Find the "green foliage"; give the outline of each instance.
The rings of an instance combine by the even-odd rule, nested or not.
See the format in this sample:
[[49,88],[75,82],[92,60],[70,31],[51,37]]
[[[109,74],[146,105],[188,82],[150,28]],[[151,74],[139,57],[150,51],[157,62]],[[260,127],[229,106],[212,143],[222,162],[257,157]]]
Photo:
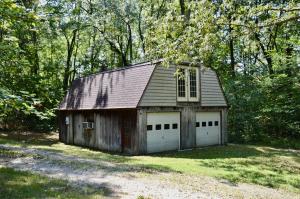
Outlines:
[[42,107],[41,100],[37,98],[35,94],[30,94],[26,91],[19,91],[19,95],[15,95],[11,94],[6,90],[0,88],[0,121],[2,125],[2,128],[16,129],[20,129],[27,128],[33,130],[51,130],[54,125],[53,123],[55,115],[53,109],[49,109]]
[[272,77],[273,78],[268,77],[254,78],[241,76],[236,78],[236,80],[231,82],[228,81],[226,87],[228,88],[227,92],[232,94],[228,96],[231,107],[229,117],[230,140],[237,142],[271,142],[274,140],[286,138],[295,139],[300,138],[300,106],[299,104],[300,96],[299,77],[292,78],[284,74],[280,74]]
[[51,130],[55,128],[54,112],[70,84],[77,77],[112,68],[119,67],[140,61],[164,58],[164,63],[185,61],[200,62],[206,66],[216,69],[223,83],[231,107],[229,111],[229,123],[230,141],[248,142],[284,138],[299,138],[300,131],[299,122],[299,48],[300,42],[299,5],[297,1],[238,1],[234,0],[218,1],[161,0],[153,1],[136,0],[132,1],[91,0],[73,0],[23,1],[1,0],[0,5],[0,95],[0,127],[18,128],[16,124],[20,124],[19,128]]

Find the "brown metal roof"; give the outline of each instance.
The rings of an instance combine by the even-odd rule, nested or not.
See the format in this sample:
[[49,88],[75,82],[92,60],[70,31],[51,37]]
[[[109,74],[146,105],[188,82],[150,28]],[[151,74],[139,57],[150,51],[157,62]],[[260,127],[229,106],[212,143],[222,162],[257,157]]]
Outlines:
[[136,108],[142,96],[157,62],[149,62],[140,64],[116,70],[108,71],[81,78],[74,80],[69,90],[60,105],[58,110],[78,110],[101,109],[133,108]]

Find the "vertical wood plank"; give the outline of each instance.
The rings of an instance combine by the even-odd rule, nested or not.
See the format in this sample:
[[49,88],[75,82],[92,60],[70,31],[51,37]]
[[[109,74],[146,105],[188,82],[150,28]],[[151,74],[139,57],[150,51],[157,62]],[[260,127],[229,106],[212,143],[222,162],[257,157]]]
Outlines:
[[136,124],[137,131],[136,129],[138,136],[138,140],[136,144],[138,148],[137,149],[136,153],[141,154],[146,154],[147,150],[147,115],[146,110],[142,109],[141,109],[137,111],[137,126]]
[[73,140],[74,132],[73,133],[74,127],[73,128],[74,123],[73,118],[73,114],[70,113],[68,116],[69,116],[69,123],[68,128],[67,139],[67,143],[69,144],[73,144]]
[[196,114],[195,109],[194,111],[192,107],[184,107],[181,112],[181,137],[180,135],[181,141],[181,149],[187,149],[195,147],[196,143],[196,129],[195,124],[196,118]]

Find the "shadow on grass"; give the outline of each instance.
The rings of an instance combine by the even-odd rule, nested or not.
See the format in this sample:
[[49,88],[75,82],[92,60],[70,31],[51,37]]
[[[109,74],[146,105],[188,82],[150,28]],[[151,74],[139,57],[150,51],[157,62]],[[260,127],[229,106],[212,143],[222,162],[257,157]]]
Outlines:
[[30,172],[17,171],[13,169],[7,168],[0,168],[0,198],[5,199],[12,198],[16,199],[21,198],[92,198],[97,197],[108,196],[113,192],[106,188],[100,189],[96,189],[90,186],[85,186],[84,188],[71,186],[67,181],[49,178],[44,176],[28,173]]
[[256,148],[248,146],[243,146],[239,145],[233,146],[229,145],[231,146],[214,146],[203,148],[188,150],[187,151],[171,152],[154,154],[150,155],[154,157],[171,158],[175,158],[196,159],[218,159],[237,158],[246,158],[255,156],[259,156],[263,154],[263,152],[256,149]]
[[268,147],[259,147],[252,145],[230,145],[226,146],[214,146],[203,148],[194,149],[185,151],[181,151],[167,152],[148,155],[153,157],[170,158],[174,158],[195,159],[219,159],[240,158],[263,157],[282,156],[300,158],[300,151],[296,151],[283,149],[279,149]]
[[0,131],[0,144],[13,144],[20,145],[24,147],[28,145],[32,145],[37,146],[37,145],[44,146],[50,146],[54,144],[59,143],[58,136],[58,134],[54,132],[46,133],[26,132],[27,131],[22,132],[12,131]]
[[[254,156],[249,156],[246,158],[243,156],[239,156],[234,159],[224,159],[220,158],[207,160],[203,159],[198,161],[199,167],[205,167],[214,170],[219,171],[223,171],[217,177],[225,178],[231,182],[242,182],[258,184],[265,186],[274,188],[287,187],[300,192],[300,167],[299,163],[300,155],[297,151],[291,151],[283,149],[277,149],[268,147],[242,146],[238,147],[255,148],[260,152]],[[234,157],[233,155],[228,157]]]

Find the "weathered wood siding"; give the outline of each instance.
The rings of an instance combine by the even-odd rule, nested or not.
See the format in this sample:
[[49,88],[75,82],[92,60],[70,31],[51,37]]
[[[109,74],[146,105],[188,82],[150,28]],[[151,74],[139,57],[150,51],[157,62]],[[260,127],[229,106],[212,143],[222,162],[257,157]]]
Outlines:
[[195,146],[196,140],[196,129],[195,125],[196,119],[196,113],[193,107],[183,107],[181,113],[181,140],[180,138],[181,145],[181,149],[187,149],[192,148]]
[[139,135],[139,141],[138,139],[139,144],[139,148],[138,153],[142,154],[146,154],[147,152],[147,110],[145,109],[139,109],[137,112],[137,131]]
[[60,111],[57,113],[58,117],[57,122],[58,120],[59,135],[59,139],[61,142],[65,142],[67,141],[68,125],[66,125],[65,121],[66,115],[67,117],[67,112],[65,111]]
[[[73,126],[74,135],[73,140],[74,144],[77,145],[85,146],[85,142],[83,128],[82,128],[83,116],[81,113],[74,113],[73,116],[73,121],[74,121],[73,125],[69,124],[71,125],[69,126]],[[69,136],[70,138],[68,139],[72,139],[71,135]]]
[[73,138],[74,134],[74,130],[73,126],[74,122],[73,124],[74,120],[73,122],[74,117],[73,119],[73,114],[69,113],[71,114],[66,115],[69,117],[69,125],[67,125],[67,137],[66,139],[68,144],[73,144],[74,142]]
[[[98,111],[94,111],[76,111],[68,113],[62,113],[60,117],[60,137],[62,141],[68,144],[72,144],[94,148],[107,151],[114,151],[119,152],[123,151],[129,153],[135,154],[139,153],[139,136],[137,130],[137,110],[130,110]],[[94,122],[94,129],[90,130],[83,130],[82,122],[87,121],[87,117]],[[122,147],[122,130],[126,135],[128,139],[127,145]],[[70,124],[66,125],[62,122],[65,122],[65,116],[69,116],[69,120]]]
[[200,93],[201,99],[201,105],[204,106],[227,106],[225,98],[218,78],[216,72],[210,69],[206,68],[207,69],[202,69],[200,73],[200,79],[201,95]]
[[176,79],[174,76],[176,69],[174,65],[172,65],[168,68],[166,68],[160,65],[158,65],[155,69],[150,80],[146,89],[140,101],[139,106],[176,106]]
[[137,111],[135,110],[129,110],[120,112],[121,114],[121,118],[120,116],[121,122],[121,128],[123,128],[124,133],[126,136],[127,137],[128,136],[130,141],[127,144],[127,146],[123,144],[123,152],[133,154],[138,154],[139,152],[139,133],[137,130]]

